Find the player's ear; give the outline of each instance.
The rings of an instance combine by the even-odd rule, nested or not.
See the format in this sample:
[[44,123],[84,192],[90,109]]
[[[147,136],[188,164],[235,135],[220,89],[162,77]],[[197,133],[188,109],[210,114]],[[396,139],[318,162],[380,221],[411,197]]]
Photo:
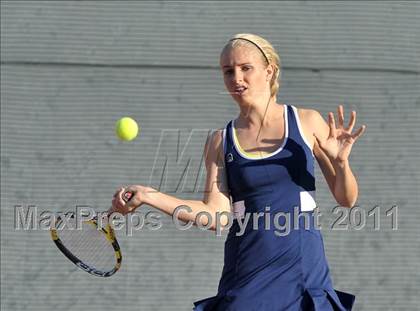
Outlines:
[[266,69],[266,81],[271,81],[272,78],[274,73],[274,66],[271,64],[269,64]]

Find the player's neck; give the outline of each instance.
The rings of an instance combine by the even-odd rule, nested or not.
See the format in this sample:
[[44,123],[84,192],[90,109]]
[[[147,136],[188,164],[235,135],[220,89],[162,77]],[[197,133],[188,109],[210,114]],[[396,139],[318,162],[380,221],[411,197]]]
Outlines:
[[235,122],[236,126],[245,127],[250,128],[255,126],[262,127],[269,126],[273,122],[277,122],[279,118],[282,118],[283,114],[283,105],[277,104],[275,99],[273,96],[268,103],[245,106],[240,106],[240,114]]

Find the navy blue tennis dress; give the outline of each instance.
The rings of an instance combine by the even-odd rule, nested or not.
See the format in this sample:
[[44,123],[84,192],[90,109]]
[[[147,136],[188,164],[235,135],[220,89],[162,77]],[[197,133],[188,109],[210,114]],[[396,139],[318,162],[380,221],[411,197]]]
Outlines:
[[[225,245],[225,254],[224,265],[216,296],[194,302],[194,311],[296,311],[300,310],[329,311],[344,311],[351,310],[355,299],[354,295],[334,290],[320,230],[316,229],[314,216],[316,208],[315,196],[314,155],[308,143],[303,136],[296,107],[284,104],[285,137],[280,148],[272,153],[257,157],[242,150],[236,137],[233,121],[229,122],[224,132],[224,150],[227,178],[235,219],[229,230]],[[259,212],[261,217],[255,217]],[[239,222],[245,225],[241,228]]]

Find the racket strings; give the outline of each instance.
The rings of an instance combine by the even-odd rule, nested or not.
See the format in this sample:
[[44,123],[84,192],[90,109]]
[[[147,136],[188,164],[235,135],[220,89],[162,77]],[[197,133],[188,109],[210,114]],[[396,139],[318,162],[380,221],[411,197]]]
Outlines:
[[71,227],[66,226],[62,229],[57,231],[58,236],[64,246],[75,256],[85,264],[100,271],[106,272],[111,270],[115,267],[116,263],[115,251],[111,243],[107,238],[104,232],[100,230],[92,223],[82,223],[82,227],[80,229],[76,229],[76,224],[75,220],[69,220]]

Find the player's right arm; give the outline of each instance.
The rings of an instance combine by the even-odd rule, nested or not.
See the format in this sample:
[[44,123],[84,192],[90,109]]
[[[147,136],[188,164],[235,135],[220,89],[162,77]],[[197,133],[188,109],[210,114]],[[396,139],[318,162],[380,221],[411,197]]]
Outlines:
[[[180,220],[186,222],[192,221],[195,225],[198,220],[203,225],[207,225],[207,221],[206,217],[201,217],[197,220],[197,215],[201,212],[206,212],[211,215],[212,223],[209,229],[216,230],[216,213],[230,213],[231,208],[224,165],[222,130],[217,130],[210,135],[205,145],[204,152],[206,171],[207,171],[204,195],[202,200],[184,200],[158,191],[150,187],[138,185],[122,188],[115,194],[113,202],[113,210],[125,214],[133,211],[142,204],[147,204],[169,215],[173,215],[178,207],[183,206],[187,206],[192,210],[188,211],[184,208],[177,210],[176,217]],[[130,191],[134,193],[133,197],[127,204],[122,200],[122,196],[125,191]],[[229,223],[227,215],[220,217],[221,228]]]

